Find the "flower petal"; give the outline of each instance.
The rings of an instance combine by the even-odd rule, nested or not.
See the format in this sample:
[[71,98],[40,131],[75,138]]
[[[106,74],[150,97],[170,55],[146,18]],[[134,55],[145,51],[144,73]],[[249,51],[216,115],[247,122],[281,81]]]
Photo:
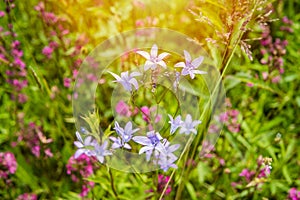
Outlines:
[[166,69],[166,63],[164,61],[160,61],[156,63]]
[[141,154],[147,151],[152,150],[153,150],[154,147],[149,146],[145,146],[141,148],[139,152],[139,154]]
[[151,145],[151,142],[147,137],[143,136],[136,136],[131,139],[137,143],[144,145]]
[[108,71],[113,77],[114,75],[114,78],[118,81],[122,81],[121,77],[116,74],[115,74],[112,72]]
[[144,51],[138,51],[135,53],[137,53],[142,56],[146,59],[149,60],[150,58],[150,56],[148,52]]
[[81,135],[77,130],[76,132],[76,136],[78,140],[82,143],[83,143],[83,141]]
[[189,53],[185,50],[184,51],[184,55],[185,59],[187,62],[191,62],[191,57]]
[[196,68],[203,62],[204,58],[205,57],[201,56],[193,60],[191,64],[195,67],[193,68]]
[[86,150],[84,149],[79,149],[75,152],[74,157],[76,160],[81,154],[85,153]]
[[77,148],[83,148],[84,146],[81,142],[77,141],[75,141],[74,144]]
[[192,72],[195,74],[207,74],[207,72],[199,70],[193,70]]
[[138,87],[138,83],[136,79],[132,78],[129,82],[130,83],[133,85],[134,85],[134,86],[137,91]]
[[158,49],[157,45],[155,44],[154,44],[151,49],[150,56],[151,57],[157,57]]
[[158,57],[159,60],[161,60],[165,58],[167,56],[171,54],[165,52],[163,53],[161,53]]
[[180,63],[176,63],[175,66],[176,67],[180,67],[185,68],[186,66],[187,65],[183,62],[178,62]]

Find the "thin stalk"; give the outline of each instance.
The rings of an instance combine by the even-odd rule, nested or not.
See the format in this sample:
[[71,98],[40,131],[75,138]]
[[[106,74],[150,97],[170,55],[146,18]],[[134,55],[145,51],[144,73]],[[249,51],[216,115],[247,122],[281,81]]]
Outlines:
[[119,199],[114,183],[114,179],[111,171],[109,167],[108,166],[108,170],[110,178],[110,182],[112,190],[115,196],[115,198],[119,200]]

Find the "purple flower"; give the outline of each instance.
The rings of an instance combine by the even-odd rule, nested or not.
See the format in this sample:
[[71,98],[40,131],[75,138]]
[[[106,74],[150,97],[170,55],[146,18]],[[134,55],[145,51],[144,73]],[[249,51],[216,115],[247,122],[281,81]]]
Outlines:
[[171,124],[170,133],[173,134],[180,126],[181,128],[182,122],[181,117],[179,114],[176,118],[172,119],[174,118],[169,114],[168,115],[170,119],[169,123]]
[[161,155],[165,156],[166,157],[177,159],[177,157],[172,153],[175,151],[180,147],[180,144],[169,145],[171,144],[171,143],[165,139],[164,138],[163,144],[163,148],[164,146],[162,153],[161,151]]
[[165,52],[158,55],[158,48],[156,44],[154,44],[151,49],[150,54],[148,52],[142,51],[137,51],[137,53],[144,57],[146,60],[146,62],[144,66],[144,70],[147,71],[148,69],[152,69],[153,70],[157,68],[157,65],[162,66],[160,67],[166,68],[166,64],[163,60],[165,57],[169,55],[170,54]]
[[164,150],[164,147],[161,141],[163,139],[159,133],[154,131],[149,131],[151,132],[147,132],[147,136],[136,136],[132,138],[135,142],[145,146],[140,149],[139,154],[145,153],[146,151],[146,156],[148,162],[153,152],[153,150],[156,150],[156,152],[161,152],[161,154]]
[[82,154],[86,154],[88,156],[94,156],[95,154],[93,150],[91,149],[96,145],[96,141],[95,141],[92,136],[88,136],[83,140],[79,132],[76,131],[76,136],[78,140],[79,141],[75,141],[74,144],[78,149],[75,153],[74,156],[75,160],[76,159]]
[[104,141],[102,145],[96,144],[95,146],[95,150],[94,148],[95,155],[99,162],[102,163],[104,162],[104,157],[109,155],[113,155],[112,154],[109,150],[107,150],[108,145],[108,141]]
[[197,125],[201,123],[201,122],[202,121],[198,120],[193,121],[191,115],[189,114],[187,114],[185,121],[182,122],[181,128],[179,133],[181,134],[184,133],[187,135],[189,135],[191,132],[195,134],[195,135],[197,134],[197,130],[195,128]]
[[180,146],[180,144],[178,144],[170,145],[170,141],[169,143],[165,138],[163,141],[163,146],[162,151],[158,152],[157,156],[158,160],[157,164],[161,166],[159,167],[166,172],[169,168],[177,168],[176,164],[173,163],[177,160],[177,156],[176,156],[172,153],[177,150]]
[[119,148],[123,147],[127,149],[131,149],[131,146],[128,144],[127,143],[131,140],[133,133],[134,133],[139,130],[139,128],[135,129],[132,129],[132,124],[133,123],[129,122],[126,124],[124,130],[123,128],[119,126],[118,122],[115,122],[115,128],[114,128],[119,136],[118,138],[114,137],[110,137],[110,139],[114,142],[112,146],[113,149]]
[[138,87],[138,83],[136,79],[132,77],[139,76],[140,76],[140,73],[138,72],[132,72],[130,75],[128,71],[121,73],[121,77],[111,72],[108,72],[112,75],[113,75],[116,80],[115,82],[121,83],[125,89],[126,90],[131,92],[132,90],[132,85],[134,86],[137,91]]
[[185,50],[184,49],[185,62],[180,62],[176,64],[175,63],[175,67],[181,67],[183,68],[181,73],[183,76],[190,75],[190,76],[193,80],[195,78],[195,74],[204,74],[208,73],[203,71],[197,70],[197,69],[203,61],[205,57],[201,56],[193,60],[191,58],[190,54]]
[[158,161],[158,165],[159,164],[161,169],[165,172],[170,168],[178,169],[176,168],[178,168],[176,164],[173,163],[178,159],[176,158],[164,156],[160,156]]

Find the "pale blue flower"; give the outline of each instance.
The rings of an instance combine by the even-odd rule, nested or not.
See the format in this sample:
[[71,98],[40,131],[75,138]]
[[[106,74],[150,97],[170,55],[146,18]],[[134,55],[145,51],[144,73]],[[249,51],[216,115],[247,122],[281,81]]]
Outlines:
[[177,158],[173,158],[164,156],[161,156],[158,161],[158,165],[159,164],[161,169],[165,172],[170,168],[178,169],[176,168],[178,168],[176,164],[173,163],[177,160]]
[[135,142],[140,144],[144,146],[140,149],[139,154],[146,153],[146,156],[148,162],[153,152],[153,150],[160,152],[162,152],[164,151],[164,147],[161,141],[163,139],[159,133],[154,131],[151,131],[147,133],[147,136],[136,136],[132,138]]
[[82,154],[86,154],[88,156],[93,156],[94,154],[92,149],[95,144],[96,144],[96,140],[94,140],[92,136],[88,136],[83,140],[79,132],[76,131],[76,136],[78,140],[74,142],[74,145],[78,148],[74,155],[74,157],[75,159],[79,157]]
[[201,56],[193,60],[191,58],[190,54],[185,50],[184,49],[185,62],[180,62],[176,64],[175,63],[175,67],[181,67],[183,68],[181,73],[183,76],[190,75],[190,76],[193,80],[195,76],[195,74],[204,74],[208,73],[197,69],[203,61],[205,57]]
[[127,122],[124,128],[123,130],[123,128],[119,126],[118,122],[115,122],[115,126],[114,130],[115,129],[117,133],[121,138],[124,142],[129,142],[131,139],[133,134],[139,130],[140,130],[139,128],[133,129],[132,124],[132,122],[130,121],[128,122]]
[[125,89],[126,90],[131,92],[132,90],[132,84],[137,91],[138,88],[138,83],[136,79],[134,77],[142,75],[138,72],[132,72],[130,75],[128,71],[121,73],[121,77],[116,74],[109,72],[116,80],[115,82],[121,83]]
[[168,115],[170,119],[169,123],[171,124],[170,132],[171,134],[175,133],[178,128],[181,127],[182,122],[180,114],[179,116],[177,116],[174,120],[173,118],[169,113]]
[[171,158],[177,159],[177,156],[174,155],[174,153],[180,146],[180,144],[176,144],[170,145],[171,143],[165,139],[164,139],[165,141],[163,143],[164,149],[161,153],[161,156],[163,156]]
[[144,70],[147,71],[148,69],[152,69],[153,70],[157,68],[157,65],[162,66],[160,67],[166,68],[166,64],[163,60],[165,57],[169,55],[170,54],[165,52],[158,55],[158,48],[156,44],[154,44],[151,49],[150,54],[148,52],[144,51],[137,51],[137,53],[144,57],[146,60],[146,62],[144,66]]
[[127,149],[131,149],[131,147],[128,143],[124,143],[121,139],[122,138],[118,137],[117,138],[112,136],[108,138],[111,139],[114,143],[112,144],[112,148],[115,149],[123,147]]
[[119,148],[123,147],[127,149],[131,149],[131,146],[128,144],[127,144],[131,139],[133,134],[139,130],[139,128],[135,129],[132,129],[132,122],[127,122],[124,129],[123,128],[119,126],[118,122],[115,122],[115,130],[119,136],[118,138],[114,137],[110,137],[110,139],[114,142],[112,146],[113,149]]
[[197,125],[201,123],[201,122],[202,121],[198,120],[193,121],[191,115],[189,114],[187,114],[185,121],[184,120],[181,126],[180,132],[178,133],[186,133],[184,134],[189,135],[191,133],[197,134],[197,130],[195,128]]
[[99,145],[98,142],[95,146],[94,151],[96,157],[100,163],[103,163],[104,161],[104,157],[109,155],[113,155],[112,154],[109,150],[107,150],[108,145],[108,141],[104,141],[102,145]]

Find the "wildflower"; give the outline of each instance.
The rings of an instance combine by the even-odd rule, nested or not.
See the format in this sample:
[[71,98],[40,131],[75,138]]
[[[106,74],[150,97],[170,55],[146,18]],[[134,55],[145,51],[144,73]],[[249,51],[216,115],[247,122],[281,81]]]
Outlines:
[[120,100],[122,101],[119,101],[115,107],[116,112],[122,116],[129,117],[133,115],[137,114],[138,111],[136,107],[132,112],[131,110],[129,106],[130,105],[127,105],[124,101]]
[[68,176],[69,175],[70,175],[73,182],[80,182],[82,185],[82,189],[80,195],[82,197],[87,196],[89,191],[95,186],[94,182],[86,180],[86,178],[89,178],[94,172],[98,167],[96,158],[94,157],[89,157],[85,154],[81,154],[76,160],[74,156],[70,157],[66,166]]
[[20,195],[19,195],[16,200],[37,200],[38,199],[36,194],[25,193]]
[[300,198],[300,191],[295,188],[291,188],[289,191],[288,198],[291,200],[299,200]]
[[272,167],[269,165],[267,165],[261,169],[258,175],[258,179],[259,178],[267,177],[271,172]]
[[195,76],[195,74],[205,74],[208,72],[201,71],[196,69],[200,66],[199,65],[203,62],[204,57],[202,56],[201,56],[197,58],[192,61],[190,54],[186,51],[184,49],[185,62],[180,62],[176,64],[175,63],[175,67],[182,67],[183,69],[181,73],[183,76],[190,75],[190,76],[193,80]]
[[161,120],[162,116],[156,112],[155,112],[157,108],[156,106],[150,107],[150,108],[146,106],[142,106],[144,107],[141,107],[142,115],[143,120],[148,123],[150,123],[152,117],[152,120],[154,117],[154,122],[157,123]]
[[241,173],[238,175],[241,177],[245,177],[246,181],[249,182],[250,182],[255,174],[255,172],[254,171],[250,171],[246,168],[244,169],[243,169]]
[[69,78],[64,78],[64,87],[69,88],[71,85],[71,79]]
[[177,150],[180,146],[179,144],[170,145],[170,141],[169,143],[166,139],[164,139],[162,151],[160,152],[159,153],[157,157],[158,157],[158,161],[157,164],[161,166],[159,167],[166,172],[169,168],[177,168],[176,164],[173,163],[177,160],[177,156],[176,156],[172,153]]
[[124,142],[129,142],[131,140],[133,133],[134,133],[139,130],[139,128],[135,129],[132,129],[132,122],[128,121],[130,122],[126,122],[128,123],[126,124],[124,130],[123,128],[119,126],[118,122],[115,122],[115,128],[114,128],[119,136],[121,137]]
[[170,119],[169,123],[171,124],[170,133],[173,134],[180,126],[181,128],[182,122],[181,117],[179,114],[176,118],[172,119],[174,118],[169,114],[168,115]]
[[79,141],[75,141],[74,144],[78,149],[75,153],[74,156],[76,160],[81,154],[87,154],[85,155],[90,156],[94,155],[94,153],[92,149],[90,148],[95,146],[96,142],[92,137],[93,136],[88,136],[83,140],[79,132],[76,131],[76,136],[78,140]]
[[197,134],[197,130],[195,128],[198,124],[203,123],[199,120],[197,120],[193,121],[191,116],[189,113],[186,117],[185,121],[183,121],[181,126],[180,133],[180,134],[185,133],[187,135],[189,135],[192,131],[192,133]]
[[42,53],[43,54],[49,59],[51,58],[53,52],[53,48],[49,47],[51,46],[47,46],[43,48]]
[[141,148],[139,152],[139,154],[145,153],[146,151],[146,158],[148,162],[153,152],[153,150],[155,150],[159,152],[163,152],[164,151],[164,147],[161,141],[163,139],[159,133],[154,131],[151,131],[147,133],[147,136],[136,136],[132,138],[135,142],[141,144],[145,146]]
[[128,71],[121,73],[121,77],[111,72],[108,72],[112,75],[113,75],[116,80],[115,82],[121,83],[125,89],[126,90],[131,92],[132,90],[132,86],[130,85],[133,85],[137,91],[138,87],[138,83],[136,79],[132,77],[138,76],[141,74],[138,72],[132,72],[130,75]]
[[5,16],[5,12],[4,11],[0,11],[0,17],[1,17]]
[[178,168],[176,164],[173,163],[178,159],[176,158],[164,156],[160,156],[158,161],[158,165],[159,164],[161,169],[165,172],[170,168],[178,169],[176,168]]
[[103,163],[104,161],[104,157],[109,155],[113,155],[112,154],[108,149],[107,151],[108,141],[104,141],[102,145],[97,144],[93,147],[96,149],[94,150],[96,158],[97,158],[100,163]]
[[53,153],[51,152],[50,148],[48,148],[44,150],[45,155],[49,157],[53,157]]
[[119,126],[118,122],[115,122],[115,129],[117,133],[120,137],[116,138],[117,137],[110,137],[110,139],[114,142],[112,146],[113,149],[123,147],[127,149],[131,149],[131,146],[127,143],[131,140],[133,133],[134,133],[140,129],[138,128],[133,130],[132,128],[132,124],[133,123],[129,122],[126,124],[124,130],[123,128]]
[[150,54],[148,52],[142,51],[137,51],[137,53],[144,57],[146,60],[146,62],[144,66],[144,70],[147,71],[148,69],[152,69],[153,70],[157,68],[157,65],[162,66],[160,67],[166,68],[166,64],[163,60],[165,57],[169,55],[170,54],[165,52],[158,55],[158,48],[156,44],[154,44],[151,49]]
[[165,139],[164,138],[163,145],[164,143],[163,147],[164,145],[163,152],[160,154],[166,157],[168,157],[176,159],[178,158],[172,153],[175,151],[180,147],[180,144],[169,145],[171,144],[171,143]]
[[8,176],[15,173],[17,168],[17,163],[14,154],[10,152],[0,152],[0,179],[4,179],[6,183],[12,182],[11,181]]

